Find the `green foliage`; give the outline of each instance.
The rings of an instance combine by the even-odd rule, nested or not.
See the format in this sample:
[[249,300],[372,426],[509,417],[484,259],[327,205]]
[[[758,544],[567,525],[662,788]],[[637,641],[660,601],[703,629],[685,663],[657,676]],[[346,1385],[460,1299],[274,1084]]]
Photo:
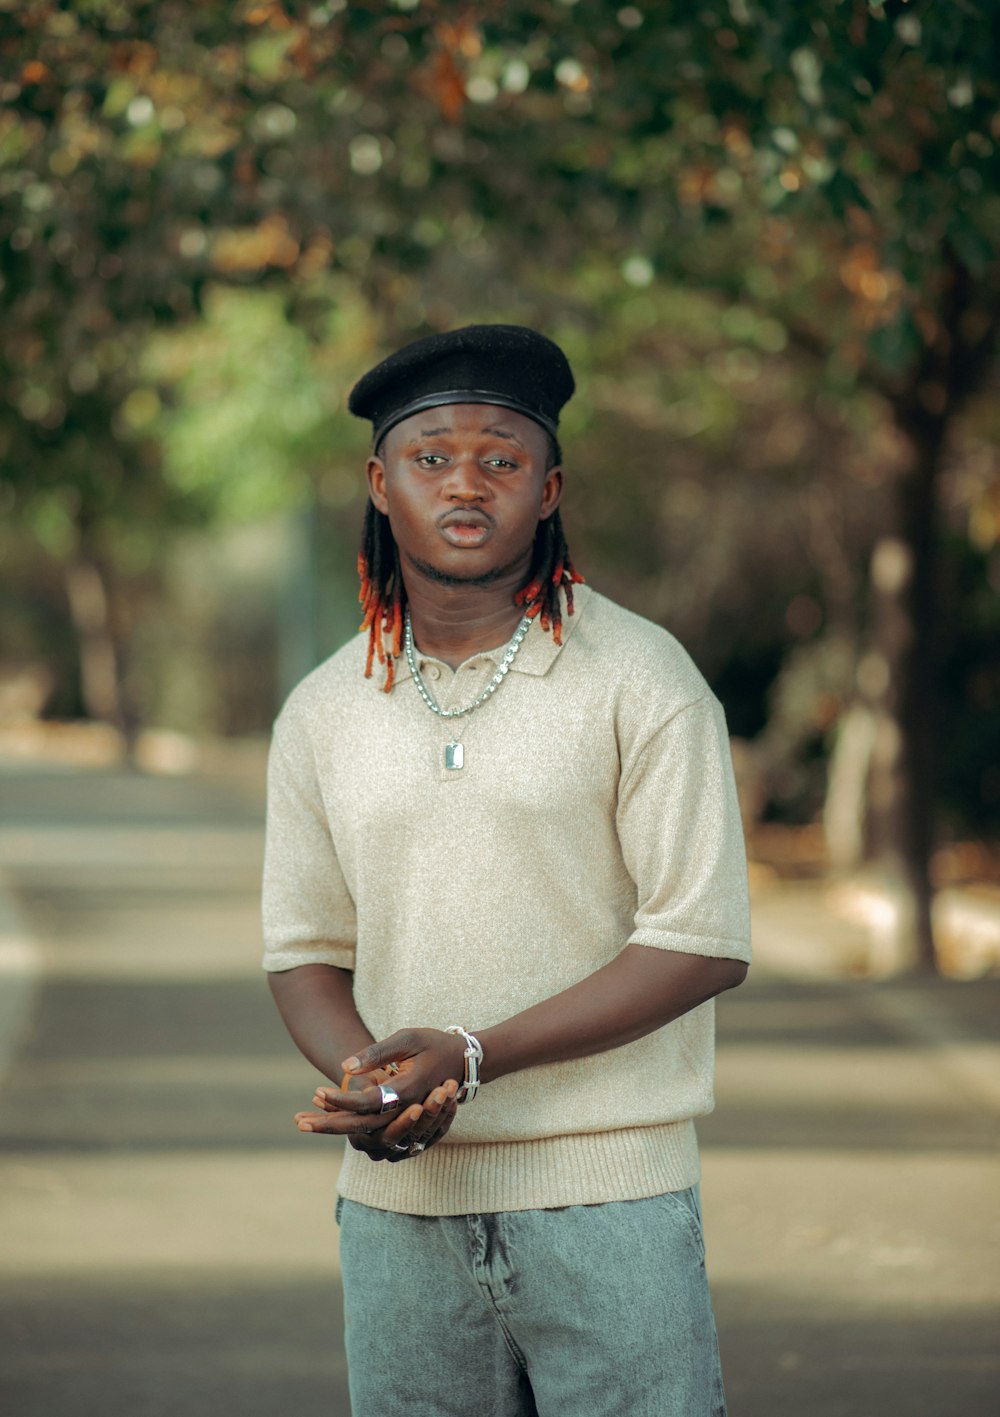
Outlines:
[[[133,579],[159,572],[172,528],[213,527],[318,500],[348,543],[365,433],[342,411],[349,381],[394,342],[474,318],[515,318],[550,329],[569,350],[581,386],[565,428],[578,465],[577,559],[611,589],[675,626],[717,676],[739,658],[746,683],[772,675],[776,652],[828,629],[838,644],[863,632],[864,566],[874,534],[888,523],[896,451],[882,399],[951,420],[984,374],[998,319],[995,232],[1000,229],[1000,58],[993,5],[851,0],[711,0],[703,7],[554,0],[456,7],[439,0],[351,3],[0,0],[0,318],[0,493],[6,518],[63,561],[86,545],[128,592]],[[980,513],[977,547],[995,557],[997,518]],[[789,607],[806,597],[823,623]],[[956,344],[966,357],[941,373]]]
[[[159,434],[167,483],[201,503],[207,517],[240,519],[260,518],[305,504],[334,452],[343,391],[327,377],[305,332],[289,324],[280,291],[236,291],[219,287],[208,290],[201,322],[155,336],[147,346],[144,369],[152,385],[132,390],[122,416],[139,431],[151,429]],[[162,404],[158,388],[165,389],[166,407]]]

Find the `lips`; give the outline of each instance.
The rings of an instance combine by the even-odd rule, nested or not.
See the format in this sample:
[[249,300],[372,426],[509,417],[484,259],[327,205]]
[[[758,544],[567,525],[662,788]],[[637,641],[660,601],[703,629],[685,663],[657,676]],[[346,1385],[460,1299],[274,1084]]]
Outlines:
[[453,526],[492,527],[492,518],[485,512],[479,509],[468,508],[466,509],[455,509],[448,513],[440,520],[439,525],[444,528]]
[[483,544],[490,536],[494,526],[492,518],[486,512],[476,509],[470,508],[453,510],[444,516],[438,524],[442,534],[447,541],[454,546],[475,548]]

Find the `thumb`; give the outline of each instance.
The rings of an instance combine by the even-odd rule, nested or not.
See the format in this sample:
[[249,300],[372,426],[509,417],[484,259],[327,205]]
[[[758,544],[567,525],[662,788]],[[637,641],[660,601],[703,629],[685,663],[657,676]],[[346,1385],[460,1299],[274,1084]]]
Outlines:
[[386,1039],[372,1043],[355,1055],[344,1060],[341,1066],[345,1073],[352,1074],[371,1072],[393,1061],[408,1056],[409,1050],[406,1044],[407,1036],[400,1031]]

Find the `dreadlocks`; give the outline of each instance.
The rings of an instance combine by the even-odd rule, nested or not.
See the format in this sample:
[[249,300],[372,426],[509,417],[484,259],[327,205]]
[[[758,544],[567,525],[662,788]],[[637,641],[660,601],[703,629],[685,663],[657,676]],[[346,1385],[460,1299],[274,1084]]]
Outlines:
[[535,538],[531,570],[526,584],[515,594],[514,601],[530,619],[540,615],[543,630],[551,630],[555,644],[561,644],[562,613],[559,593],[561,588],[565,593],[567,615],[574,614],[573,585],[583,582],[583,578],[572,564],[558,509],[548,519],[539,523]]
[[[391,531],[388,517],[379,511],[370,500],[366,504],[358,563],[360,583],[359,600],[363,609],[362,631],[368,630],[368,646],[364,677],[370,677],[375,656],[386,667],[384,690],[390,692],[393,686],[395,661],[401,652],[405,595],[397,546]],[[383,636],[389,637],[389,651],[387,655]]]
[[[395,662],[401,652],[406,596],[402,578],[398,549],[387,518],[369,501],[366,505],[358,564],[360,583],[359,599],[363,609],[362,631],[369,631],[365,676],[370,678],[375,658],[385,666],[385,693],[393,689]],[[535,536],[531,566],[525,585],[515,594],[514,601],[528,618],[540,616],[543,629],[551,632],[556,645],[561,643],[562,612],[559,589],[565,592],[567,614],[574,614],[573,586],[584,580],[572,565],[558,509],[547,520],[540,521]]]

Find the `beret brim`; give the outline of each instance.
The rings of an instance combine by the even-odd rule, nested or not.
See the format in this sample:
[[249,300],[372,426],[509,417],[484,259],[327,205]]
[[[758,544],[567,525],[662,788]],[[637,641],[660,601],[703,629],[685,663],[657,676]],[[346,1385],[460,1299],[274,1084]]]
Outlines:
[[566,356],[554,342],[527,327],[512,325],[475,325],[413,341],[370,370],[354,387],[347,405],[353,414],[371,420],[376,444],[394,425],[422,409],[454,403],[485,403],[508,407],[536,421],[555,437],[560,412],[576,387]]

